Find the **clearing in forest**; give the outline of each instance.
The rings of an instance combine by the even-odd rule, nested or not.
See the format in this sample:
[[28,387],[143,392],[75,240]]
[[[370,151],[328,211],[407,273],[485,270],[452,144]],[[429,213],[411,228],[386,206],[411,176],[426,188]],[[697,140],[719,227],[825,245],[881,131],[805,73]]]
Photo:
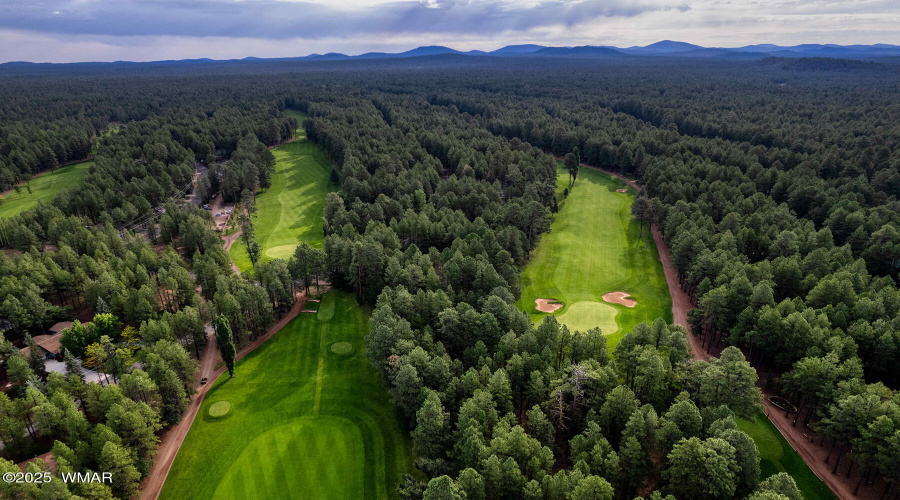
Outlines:
[[769,419],[763,413],[758,413],[753,421],[737,419],[738,428],[752,437],[759,451],[760,463],[760,479],[762,480],[780,472],[786,472],[793,478],[806,500],[836,500],[837,498],[830,488],[815,475],[799,454],[795,451]]
[[[639,224],[631,218],[631,207],[635,190],[607,174],[585,168],[581,168],[574,188],[563,202],[549,233],[543,236],[522,276],[522,296],[517,305],[529,313],[535,322],[548,315],[535,309],[535,299],[551,297],[564,305],[553,314],[572,331],[600,327],[612,346],[638,323],[662,317],[668,322],[672,321],[671,300],[659,256],[649,228],[645,226],[641,238]],[[603,294],[625,290],[636,303],[634,307],[604,302]],[[560,169],[558,188],[559,194],[568,185],[568,174]],[[621,189],[627,189],[626,193],[616,192]]]
[[78,186],[87,170],[94,162],[90,160],[65,166],[35,177],[30,182],[31,193],[23,185],[19,193],[12,189],[3,195],[3,200],[0,204],[0,218],[11,217],[36,206],[39,200],[49,204],[63,188],[74,188]]
[[[326,154],[306,138],[305,132],[301,127],[295,140],[272,149],[276,159],[276,165],[269,188],[257,194],[256,201],[257,211],[254,223],[256,237],[262,251],[261,260],[288,259],[293,255],[294,249],[303,241],[320,248],[323,240],[322,216],[327,193],[336,190],[337,186],[330,182],[331,163]],[[244,242],[239,240],[234,243],[229,252],[232,259],[242,272],[252,267]],[[302,121],[305,116],[298,112],[289,111],[285,113]]]
[[[368,331],[368,314],[350,295],[329,291],[322,305],[333,307],[333,315],[301,315],[236,364],[236,376],[231,380],[225,372],[209,391],[169,473],[160,498],[166,499],[343,498],[391,498],[404,473],[412,471],[410,440],[401,429],[379,375],[365,358],[365,336]],[[209,409],[221,400],[231,404],[226,415],[212,418]]]

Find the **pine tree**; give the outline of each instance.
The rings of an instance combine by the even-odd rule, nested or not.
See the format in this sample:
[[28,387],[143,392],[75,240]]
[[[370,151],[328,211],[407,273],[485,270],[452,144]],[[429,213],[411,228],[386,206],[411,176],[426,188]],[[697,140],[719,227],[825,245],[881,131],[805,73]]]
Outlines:
[[27,361],[30,368],[37,374],[43,374],[46,370],[45,357],[44,359],[43,351],[36,343],[29,333],[25,333],[25,341],[29,349],[28,357]]
[[220,313],[216,318],[215,325],[217,346],[219,350],[231,377],[234,378],[234,361],[236,350],[233,341],[232,332],[227,318]]
[[83,381],[85,378],[83,369],[80,363],[71,353],[68,349],[64,348],[63,350],[64,364],[68,375],[73,375],[77,377]]

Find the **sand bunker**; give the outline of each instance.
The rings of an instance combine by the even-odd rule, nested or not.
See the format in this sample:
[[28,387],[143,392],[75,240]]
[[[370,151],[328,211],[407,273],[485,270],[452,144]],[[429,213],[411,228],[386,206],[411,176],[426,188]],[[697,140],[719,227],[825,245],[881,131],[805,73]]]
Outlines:
[[626,292],[611,292],[603,295],[602,298],[605,301],[611,303],[620,304],[630,308],[634,308],[637,303],[634,299],[629,298],[630,294]]
[[620,188],[622,189],[617,189],[616,192],[621,193],[626,193],[627,191],[627,189],[625,188]]
[[564,306],[554,299],[535,299],[536,309],[541,312],[548,313],[552,313]]

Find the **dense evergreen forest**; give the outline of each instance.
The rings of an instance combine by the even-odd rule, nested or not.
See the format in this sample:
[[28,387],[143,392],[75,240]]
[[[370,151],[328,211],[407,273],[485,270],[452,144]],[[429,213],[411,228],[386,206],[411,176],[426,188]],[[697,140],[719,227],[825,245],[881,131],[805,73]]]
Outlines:
[[[851,459],[871,480],[882,478],[890,498],[900,477],[900,181],[900,87],[897,67],[878,64],[847,66],[834,60],[732,62],[549,60],[543,63],[439,57],[396,62],[176,65],[150,75],[147,67],[85,66],[76,71],[17,68],[0,73],[0,192],[68,162],[94,157],[83,182],[21,214],[0,220],[0,326],[7,340],[0,347],[11,387],[0,395],[4,472],[26,457],[52,450],[59,471],[117,471],[115,485],[0,486],[0,493],[13,498],[130,497],[150,470],[160,428],[179,421],[189,402],[208,323],[217,325],[219,347],[232,352],[264,333],[318,275],[373,307],[366,355],[383,374],[398,416],[411,432],[420,475],[411,475],[396,489],[401,498],[692,499],[800,499],[800,492],[785,473],[760,481],[756,447],[734,418],[755,416],[761,400],[757,371],[767,374],[761,384],[792,399],[799,409],[797,422],[828,436],[836,464]],[[536,326],[514,305],[520,294],[519,273],[558,209],[556,159],[570,154],[585,163],[636,178],[645,188],[635,203],[635,217],[655,224],[665,237],[684,289],[697,299],[690,330],[660,321],[639,325],[610,350],[600,329],[572,333],[551,317]],[[209,213],[182,202],[198,166],[210,169],[197,188],[206,201],[217,195],[245,206],[244,233],[252,235],[253,195],[266,188],[275,162],[268,148],[291,138],[299,124],[282,111],[302,110],[306,135],[328,153],[341,188],[325,201],[323,249],[301,245],[290,260],[255,261],[253,273],[235,274]],[[47,371],[32,338],[60,320],[76,320],[63,334],[67,375]],[[692,362],[688,335],[695,335],[722,354],[711,362]],[[102,384],[84,382],[81,364],[103,374]]]

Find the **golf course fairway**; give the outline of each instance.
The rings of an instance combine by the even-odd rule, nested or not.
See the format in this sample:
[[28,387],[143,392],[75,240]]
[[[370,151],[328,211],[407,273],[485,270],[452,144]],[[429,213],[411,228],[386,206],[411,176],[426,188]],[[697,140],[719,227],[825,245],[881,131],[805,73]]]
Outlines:
[[[600,327],[612,348],[624,334],[643,321],[651,322],[659,317],[672,322],[671,301],[662,266],[649,227],[645,226],[641,237],[639,224],[631,217],[631,204],[636,193],[633,188],[608,174],[581,167],[576,183],[561,205],[549,232],[543,236],[522,276],[522,295],[516,306],[529,313],[535,322],[548,315],[535,309],[535,299],[554,299],[564,306],[552,314],[571,331]],[[606,302],[601,298],[604,294],[619,291],[628,293],[637,303],[633,308]],[[560,193],[568,184],[568,174],[561,168],[557,186]],[[628,192],[616,192],[626,187]]]
[[[272,149],[277,164],[271,178],[271,186],[256,195],[257,214],[253,221],[257,240],[261,248],[261,260],[282,259],[287,260],[292,256],[295,248],[303,241],[315,246],[320,246],[323,238],[322,215],[327,193],[338,188],[330,182],[331,162],[322,150],[306,138],[305,132],[301,127],[295,140]],[[249,270],[252,265],[244,243],[239,239],[232,246],[229,253],[233,261],[242,272]],[[302,121],[305,115],[295,111],[286,111],[287,115]]]
[[[368,314],[348,293],[328,292],[334,302],[334,316],[326,321],[312,313],[303,313],[236,364],[235,379],[223,374],[209,391],[166,479],[161,499],[368,498],[391,498],[404,473],[412,471],[410,441],[400,426],[378,373],[366,360],[364,341],[368,328]],[[222,400],[231,403],[227,415],[216,418],[209,415],[209,407]],[[337,354],[330,349],[335,343],[342,347]]]
[[806,500],[833,500],[837,498],[828,486],[813,472],[772,423],[763,413],[758,413],[753,420],[737,419],[738,428],[749,435],[754,441],[759,452],[760,464],[760,481],[780,472],[787,472],[793,479]]
[[36,177],[30,183],[31,193],[23,185],[20,192],[9,191],[0,204],[0,218],[11,217],[36,206],[40,199],[49,204],[63,188],[75,188],[80,184],[83,176],[94,162],[90,160],[65,166]]

